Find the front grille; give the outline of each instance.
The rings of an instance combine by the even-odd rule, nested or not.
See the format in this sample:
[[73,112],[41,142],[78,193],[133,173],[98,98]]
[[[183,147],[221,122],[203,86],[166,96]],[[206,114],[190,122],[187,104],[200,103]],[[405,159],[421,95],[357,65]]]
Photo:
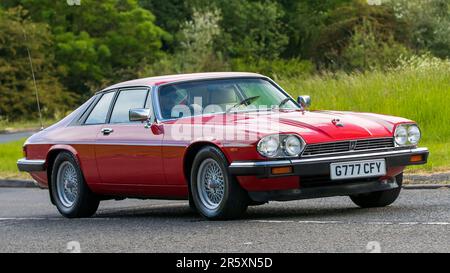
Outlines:
[[302,155],[303,156],[311,156],[331,154],[338,153],[342,153],[356,151],[360,151],[382,149],[391,148],[395,147],[394,140],[393,138],[377,138],[373,139],[368,139],[348,141],[343,141],[326,143],[314,144],[307,145]]

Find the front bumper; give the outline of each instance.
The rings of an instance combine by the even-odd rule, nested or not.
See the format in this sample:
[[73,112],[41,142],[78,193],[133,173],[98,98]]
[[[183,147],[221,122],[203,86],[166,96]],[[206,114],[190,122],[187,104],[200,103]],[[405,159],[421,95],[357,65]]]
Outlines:
[[[385,159],[387,168],[412,165],[426,164],[428,158],[429,152],[427,148],[414,148],[412,149],[390,150],[389,151],[366,153],[341,155],[337,156],[291,159],[263,161],[236,161],[231,163],[229,167],[229,171],[232,175],[239,176],[256,176],[260,178],[267,178],[289,176],[325,176],[330,175],[330,163],[353,161],[376,159]],[[272,167],[292,167],[292,172],[288,174],[272,174]],[[421,160],[411,162],[411,156],[421,156]]]
[[23,158],[17,161],[17,164],[19,171],[30,172],[35,172],[44,171],[45,169],[45,160],[31,160]]

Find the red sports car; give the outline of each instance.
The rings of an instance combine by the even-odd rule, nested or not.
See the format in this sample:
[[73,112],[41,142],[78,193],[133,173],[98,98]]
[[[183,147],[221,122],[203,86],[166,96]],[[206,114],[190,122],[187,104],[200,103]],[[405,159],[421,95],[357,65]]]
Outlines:
[[100,91],[64,119],[30,137],[23,146],[25,157],[17,162],[19,170],[29,172],[41,187],[49,189],[51,201],[63,216],[70,217],[88,217],[95,213],[101,200],[131,198],[188,199],[191,207],[208,219],[228,219],[240,217],[249,206],[263,204],[271,200],[280,201],[335,196],[348,196],[359,207],[380,207],[394,203],[400,192],[404,168],[408,165],[425,164],[429,153],[427,148],[417,148],[421,135],[420,129],[413,121],[397,117],[366,113],[327,111],[307,111],[311,99],[306,95],[295,100],[273,81],[262,75],[250,73],[200,73],[146,78],[119,83]]

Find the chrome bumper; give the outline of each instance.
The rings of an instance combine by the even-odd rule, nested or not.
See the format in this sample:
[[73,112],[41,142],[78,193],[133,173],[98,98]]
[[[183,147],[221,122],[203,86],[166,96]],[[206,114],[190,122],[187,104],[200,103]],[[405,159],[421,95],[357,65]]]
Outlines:
[[[387,167],[391,167],[413,165],[426,164],[429,153],[428,148],[415,148],[413,149],[406,149],[369,153],[363,153],[324,157],[306,158],[277,160],[263,161],[236,161],[231,163],[229,167],[229,172],[234,175],[239,176],[257,176],[262,178],[286,176],[290,176],[294,175],[299,176],[308,176],[329,175],[330,171],[330,164],[337,162],[354,161],[372,159],[385,159]],[[293,171],[292,173],[280,175],[275,175],[270,172],[273,167],[292,167]],[[412,155],[421,155],[423,160],[412,162],[410,161]]]
[[29,160],[24,158],[17,160],[17,164],[19,171],[30,172],[46,171],[45,170],[45,160]]

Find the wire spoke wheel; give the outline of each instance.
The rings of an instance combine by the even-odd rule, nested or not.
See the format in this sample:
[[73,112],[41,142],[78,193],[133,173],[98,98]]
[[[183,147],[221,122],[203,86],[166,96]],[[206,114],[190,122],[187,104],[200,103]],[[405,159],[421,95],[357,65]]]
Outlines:
[[79,181],[77,173],[75,168],[71,162],[65,160],[60,166],[57,173],[57,193],[58,197],[62,204],[66,207],[72,207],[77,199],[78,193]]
[[197,186],[198,194],[203,205],[209,209],[214,210],[218,208],[222,201],[224,197],[225,187],[225,181],[224,174],[221,168],[217,162],[211,158],[206,159],[200,164],[197,179]]

